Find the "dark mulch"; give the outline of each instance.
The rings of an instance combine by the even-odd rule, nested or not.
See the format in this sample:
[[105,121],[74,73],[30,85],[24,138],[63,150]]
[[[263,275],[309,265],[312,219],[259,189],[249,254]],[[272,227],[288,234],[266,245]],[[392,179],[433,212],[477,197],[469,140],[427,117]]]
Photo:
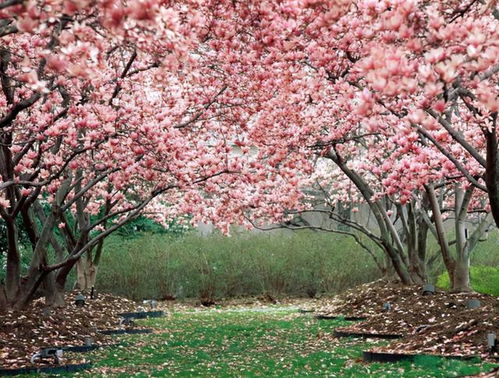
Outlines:
[[[73,304],[76,293],[72,292],[66,295],[66,306],[48,311],[45,307],[43,299],[36,300],[30,307],[22,311],[9,311],[0,313],[0,368],[14,368],[44,366],[53,364],[52,359],[42,363],[30,364],[30,357],[42,348],[51,347],[81,346],[85,344],[85,339],[90,337],[96,345],[113,344],[113,339],[109,336],[101,334],[98,330],[120,328],[118,313],[136,311],[138,306],[135,302],[122,298],[101,293],[96,299],[87,299],[85,307],[77,307]],[[65,352],[61,364],[75,364],[85,362],[84,355]]]
[[[417,354],[459,355],[467,356],[472,355],[490,359],[499,358],[499,353],[491,353],[487,350],[486,333],[493,331],[499,335],[499,298],[493,296],[474,293],[465,293],[455,294],[439,290],[434,295],[422,296],[421,287],[413,286],[408,287],[382,281],[372,283],[360,286],[337,297],[322,307],[318,312],[323,315],[366,316],[366,320],[347,327],[337,328],[339,332],[363,333],[376,335],[397,334],[405,336],[402,340],[396,341],[385,347],[376,348],[378,352]],[[479,299],[481,306],[475,309],[468,309],[466,305],[470,299]],[[384,303],[390,303],[390,311],[383,310]]]
[[487,348],[486,337],[487,333],[493,331],[497,333],[499,329],[499,307],[486,306],[482,308],[470,310],[466,310],[452,317],[447,317],[424,329],[417,333],[412,334],[402,341],[397,341],[385,347],[377,348],[377,351],[388,352],[433,354],[459,356],[478,356],[484,359],[499,359],[499,350],[492,354]]

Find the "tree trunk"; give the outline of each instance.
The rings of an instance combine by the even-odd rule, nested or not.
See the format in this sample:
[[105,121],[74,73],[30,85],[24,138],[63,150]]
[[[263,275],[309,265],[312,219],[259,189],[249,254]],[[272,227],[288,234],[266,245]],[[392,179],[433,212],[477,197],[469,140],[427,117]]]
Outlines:
[[473,193],[473,187],[464,190],[456,184],[455,193],[455,215],[456,213],[455,226],[456,242],[455,246],[456,250],[456,257],[454,267],[454,271],[452,283],[452,292],[466,292],[471,291],[470,286],[469,272],[470,260],[470,256],[467,243],[468,235],[465,222],[467,213],[467,209]]
[[7,258],[5,288],[5,292],[8,303],[14,303],[20,291],[20,257],[18,247],[18,235],[15,223],[15,219],[6,220],[7,236],[8,243]]
[[89,252],[84,254],[78,261],[76,264],[77,278],[75,288],[81,291],[89,291],[95,284],[98,266],[94,262],[92,258],[92,254]]
[[5,289],[4,285],[0,285],[0,313],[4,310],[8,309],[7,308],[8,303],[7,302],[7,298],[5,294]]
[[415,283],[412,278],[405,266],[404,267],[403,261],[398,254],[396,250],[389,245],[389,244],[384,242],[383,245],[386,252],[389,258],[396,273],[404,285],[410,285]]
[[450,278],[450,283],[454,282],[455,260],[452,256],[446,237],[444,228],[443,219],[440,208],[434,188],[430,184],[426,188],[428,197],[433,214],[434,221],[435,225],[435,231],[437,235],[437,240],[439,245],[443,260],[445,266]]
[[417,222],[416,212],[412,203],[407,203],[407,221],[406,230],[407,234],[405,240],[407,247],[407,251],[409,258],[409,265],[408,270],[414,283],[419,285],[424,284],[427,280],[426,274],[425,259],[426,251],[419,250],[420,246],[418,237],[420,237],[420,228],[426,225]]
[[35,272],[31,272],[27,277],[23,278],[23,282],[17,295],[14,301],[11,301],[11,307],[19,310],[24,308],[30,303],[41,284],[46,275],[42,272],[37,271]]
[[422,285],[427,282],[426,278],[426,275],[424,271],[424,268],[419,260],[417,261],[411,261],[409,267],[409,273],[412,283],[418,285]]
[[452,285],[452,292],[468,292],[472,291],[470,287],[470,281],[469,268],[470,264],[469,259],[457,259],[455,262],[455,266],[453,274],[453,279],[451,283]]
[[[496,127],[492,127],[491,130],[484,129],[487,144],[486,153],[486,168],[485,181],[488,193],[490,208],[497,227],[499,227],[499,153],[499,146],[498,144]],[[497,111],[494,117],[495,123],[497,120]]]
[[66,285],[67,278],[69,274],[79,259],[75,261],[68,261],[67,264],[58,269],[56,274],[55,277],[55,281],[57,289],[63,291]]
[[[417,251],[418,261],[421,263],[420,268],[421,274],[426,284],[428,282],[427,255],[427,240],[429,227],[424,220],[424,217],[420,214],[417,221]],[[422,209],[421,211],[426,211],[426,209]]]
[[102,239],[98,242],[95,254],[92,259],[92,249],[90,250],[81,257],[77,264],[77,281],[75,287],[83,291],[91,290],[95,286],[98,267],[103,250],[104,243],[104,239]]
[[56,285],[55,278],[55,272],[50,272],[46,277],[43,283],[43,287],[45,299],[45,304],[50,307],[61,307],[65,305],[64,290],[60,290],[60,288]]
[[382,247],[389,257],[395,271],[404,285],[409,285],[414,283],[408,271],[408,260],[404,253],[404,248],[400,239],[380,200],[373,200],[374,193],[365,180],[353,170],[347,167],[346,163],[340,155],[334,150],[330,150],[327,157],[333,161],[353,183],[366,201],[372,211],[380,230],[380,236]]

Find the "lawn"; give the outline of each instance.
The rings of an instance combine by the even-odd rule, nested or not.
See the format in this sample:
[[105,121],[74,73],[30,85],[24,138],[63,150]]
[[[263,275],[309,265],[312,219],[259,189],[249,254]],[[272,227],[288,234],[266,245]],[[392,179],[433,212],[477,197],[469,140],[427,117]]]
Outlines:
[[336,339],[331,334],[335,327],[347,325],[347,321],[335,320],[317,320],[311,315],[298,313],[296,308],[275,306],[262,308],[216,309],[201,311],[174,312],[164,318],[144,320],[137,323],[156,329],[154,334],[117,337],[123,346],[100,350],[87,355],[89,360],[94,361],[94,368],[80,376],[192,376],[303,376],[372,377],[443,377],[468,375],[492,369],[494,365],[484,364],[479,361],[463,361],[434,358],[423,358],[413,363],[367,364],[361,361],[362,351],[380,342],[355,339]]

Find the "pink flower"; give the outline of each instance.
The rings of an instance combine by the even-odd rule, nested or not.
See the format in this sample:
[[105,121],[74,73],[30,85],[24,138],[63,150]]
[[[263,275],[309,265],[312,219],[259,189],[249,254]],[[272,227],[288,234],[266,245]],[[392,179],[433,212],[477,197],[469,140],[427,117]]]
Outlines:
[[4,208],[9,208],[10,206],[10,201],[9,201],[4,197],[0,197],[0,206]]
[[64,71],[65,70],[67,66],[67,62],[60,57],[55,55],[50,55],[47,59],[47,68],[59,73]]
[[18,29],[22,32],[32,33],[34,30],[38,25],[38,21],[29,17],[25,17],[18,19],[17,24]]

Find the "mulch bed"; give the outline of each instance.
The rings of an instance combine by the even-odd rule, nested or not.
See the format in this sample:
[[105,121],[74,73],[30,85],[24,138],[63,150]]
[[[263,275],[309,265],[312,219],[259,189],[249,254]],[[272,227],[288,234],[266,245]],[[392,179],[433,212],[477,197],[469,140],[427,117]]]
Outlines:
[[494,309],[490,305],[482,308],[464,311],[453,318],[448,317],[420,331],[409,336],[403,341],[398,341],[384,347],[378,348],[375,350],[387,353],[414,353],[460,356],[477,356],[483,359],[499,360],[499,350],[492,353],[488,350],[486,341],[487,333],[493,331],[497,333],[499,329],[499,309],[497,305]]
[[[120,329],[118,313],[136,311],[139,306],[134,302],[126,299],[105,294],[101,294],[95,299],[86,298],[86,304],[82,307],[77,307],[73,304],[76,292],[66,293],[66,306],[48,311],[45,306],[43,298],[36,300],[26,309],[22,311],[14,311],[0,312],[0,368],[9,369],[29,367],[53,366],[53,360],[34,364],[30,362],[31,356],[42,348],[55,347],[84,346],[87,338],[92,338],[94,345],[104,346],[113,343],[113,337],[97,332],[101,329]],[[79,364],[85,362],[84,355],[64,352],[60,364]]]
[[[404,336],[402,340],[394,341],[389,346],[379,347],[371,351],[387,353],[424,354],[455,356],[477,356],[487,359],[495,360],[499,355],[497,351],[491,354],[487,349],[486,334],[492,331],[499,335],[499,298],[493,296],[474,293],[453,294],[445,291],[438,291],[433,295],[423,296],[419,286],[401,286],[395,283],[379,281],[360,286],[341,295],[330,301],[320,308],[319,315],[367,316],[366,320],[347,327],[337,328],[337,332],[374,335],[397,334]],[[479,299],[480,308],[468,309],[466,305],[470,299]],[[382,306],[386,303],[390,303],[390,310],[384,311]]]

